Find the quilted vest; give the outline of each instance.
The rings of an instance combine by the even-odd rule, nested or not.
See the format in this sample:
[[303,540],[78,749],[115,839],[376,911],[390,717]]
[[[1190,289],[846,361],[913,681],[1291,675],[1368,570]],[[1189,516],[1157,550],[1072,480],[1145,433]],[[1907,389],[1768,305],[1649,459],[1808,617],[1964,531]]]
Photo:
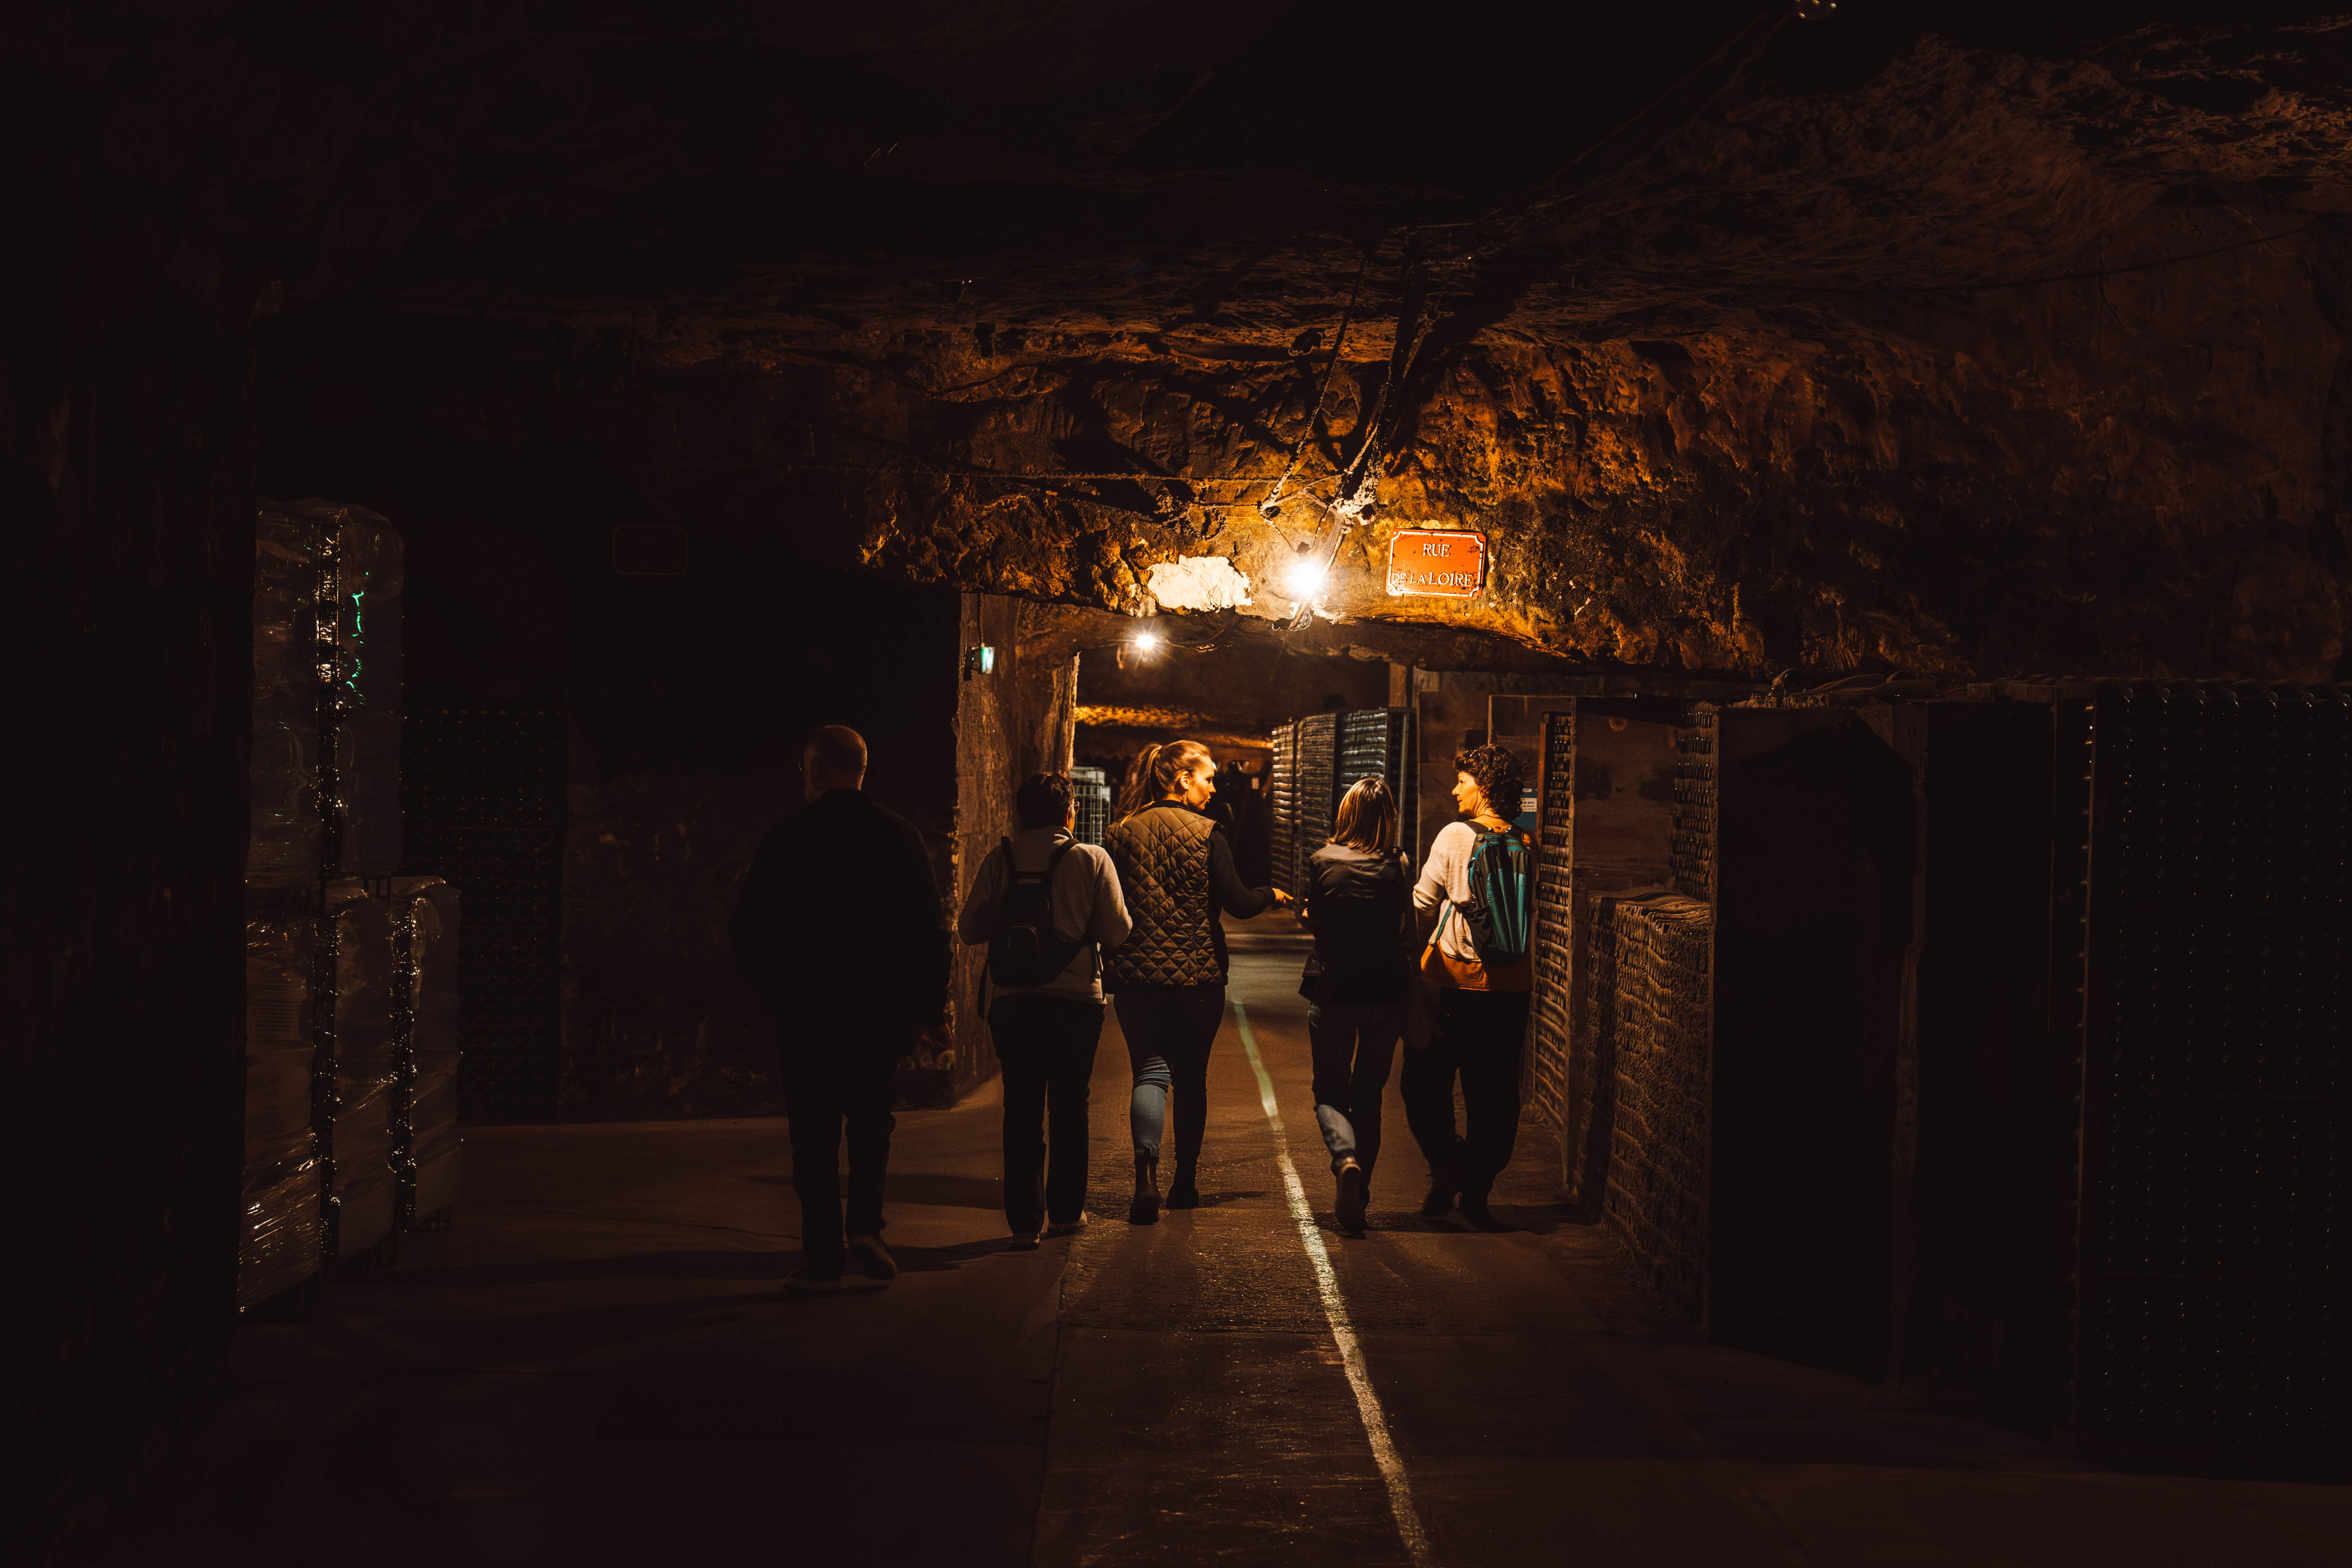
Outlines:
[[1109,828],[1104,842],[1118,873],[1133,929],[1126,942],[1104,952],[1107,985],[1115,991],[1225,984],[1226,975],[1210,881],[1210,839],[1217,826],[1212,818],[1186,807],[1162,805],[1147,807]]

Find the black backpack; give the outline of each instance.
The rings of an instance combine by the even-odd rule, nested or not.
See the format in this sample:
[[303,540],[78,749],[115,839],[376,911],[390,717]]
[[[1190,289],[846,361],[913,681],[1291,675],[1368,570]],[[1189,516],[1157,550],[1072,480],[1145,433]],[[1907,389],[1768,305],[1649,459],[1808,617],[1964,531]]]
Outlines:
[[1086,938],[1071,942],[1060,939],[1055,928],[1051,897],[1052,881],[1062,859],[1075,845],[1066,841],[1054,851],[1042,873],[1032,876],[1018,872],[1009,838],[1000,840],[1011,881],[999,899],[994,927],[990,935],[987,966],[990,978],[1000,987],[1024,989],[1045,985],[1062,973],[1086,944]]

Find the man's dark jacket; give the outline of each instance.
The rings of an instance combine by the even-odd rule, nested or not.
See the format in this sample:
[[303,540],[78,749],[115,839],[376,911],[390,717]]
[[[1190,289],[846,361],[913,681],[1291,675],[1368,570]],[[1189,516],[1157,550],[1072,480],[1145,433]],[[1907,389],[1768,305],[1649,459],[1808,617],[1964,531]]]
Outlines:
[[912,824],[854,789],[830,790],[772,830],[753,858],[730,924],[738,967],[772,1014],[843,1013],[910,1029],[939,1022],[949,985],[950,952],[941,901],[919,832]]

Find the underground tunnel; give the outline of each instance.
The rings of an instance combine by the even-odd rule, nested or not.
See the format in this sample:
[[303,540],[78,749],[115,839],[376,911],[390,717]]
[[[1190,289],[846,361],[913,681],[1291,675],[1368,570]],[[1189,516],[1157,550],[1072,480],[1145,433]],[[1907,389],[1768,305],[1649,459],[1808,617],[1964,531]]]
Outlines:
[[211,5],[22,8],[3,25],[16,225],[0,363],[18,815],[8,905],[10,1561],[62,1564],[877,1561],[997,1564],[2339,1563],[2352,1553],[2347,962],[2352,806],[2352,20],[2311,5],[2147,0],[1993,7],[1814,0],[1371,8],[1313,0],[1110,5]]

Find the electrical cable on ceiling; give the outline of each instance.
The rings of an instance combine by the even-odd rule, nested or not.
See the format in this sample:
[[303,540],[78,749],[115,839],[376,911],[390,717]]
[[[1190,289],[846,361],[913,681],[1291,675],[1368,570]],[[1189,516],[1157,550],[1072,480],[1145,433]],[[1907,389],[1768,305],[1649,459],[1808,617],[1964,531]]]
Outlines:
[[1370,409],[1360,423],[1363,435],[1354,457],[1342,468],[1336,506],[1359,516],[1366,507],[1362,493],[1367,468],[1382,448],[1381,423],[1392,387],[1409,373],[1428,329],[1421,310],[1422,300],[1413,285],[1423,261],[1420,233],[1415,230],[1408,240],[1403,271],[1400,279],[1401,299],[1398,322],[1391,356]]
[[1361,253],[1359,270],[1347,306],[1343,310],[1321,384],[1297,441],[1294,444],[1288,463],[1268,497],[1258,505],[1262,513],[1270,518],[1278,511],[1286,488],[1298,467],[1321,415],[1341,354],[1373,250],[1367,248]]
[[[1204,510],[1241,510],[1255,505],[1263,510],[1278,499],[1295,472],[1322,404],[1321,395],[1282,476],[1160,474],[1140,471],[1012,470],[898,464],[691,462],[674,466],[761,471],[905,474],[951,479],[991,479],[1050,486],[1073,481],[1120,481],[1193,486],[1261,483],[1273,477],[1276,491],[1266,502],[1190,502]],[[1706,290],[1867,296],[1996,291],[2096,279],[2155,269],[2250,248],[2341,225],[2345,214],[2327,213],[2292,227],[2200,250],[2111,267],[2015,279],[1960,282],[1864,286],[1757,283],[1723,280],[1687,283],[1692,299]],[[1364,461],[1380,447],[1378,428],[1369,428],[1356,456],[1339,472],[1336,502],[1349,499],[1360,483]],[[1384,378],[1369,419],[1377,420],[1384,412],[1392,375]],[[1429,327],[1417,323],[1406,353],[1407,366]],[[1342,342],[1348,318],[1342,317]]]

